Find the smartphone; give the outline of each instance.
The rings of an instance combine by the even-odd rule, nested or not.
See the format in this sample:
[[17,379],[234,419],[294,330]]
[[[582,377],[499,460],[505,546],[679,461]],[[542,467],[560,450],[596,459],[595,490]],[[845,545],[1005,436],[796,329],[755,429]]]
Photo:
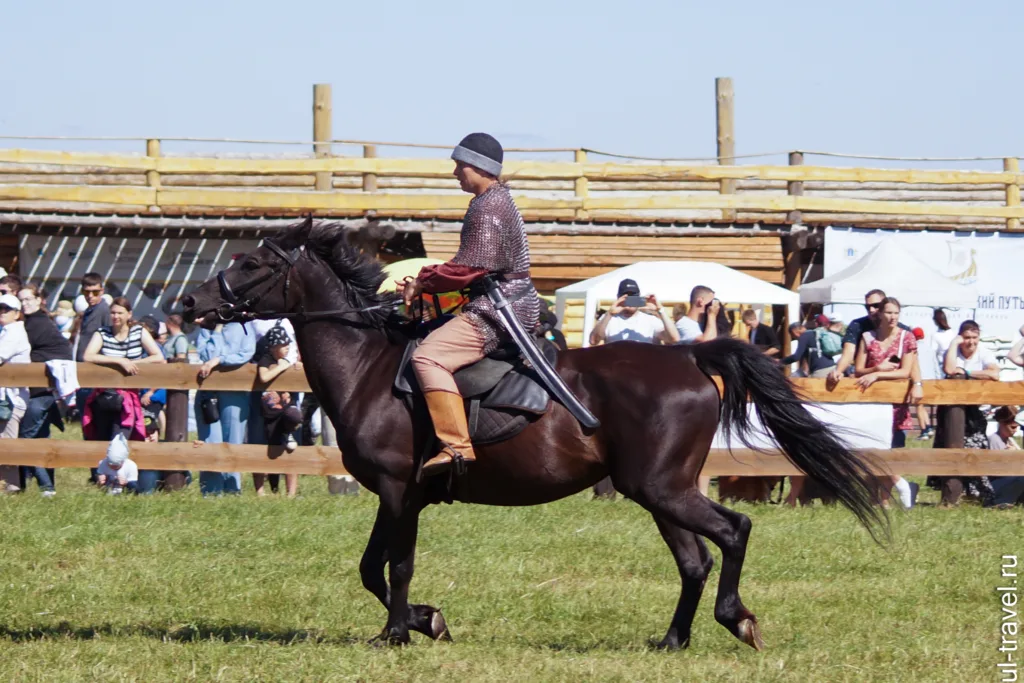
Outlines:
[[901,363],[901,359],[900,357],[896,355],[892,355],[888,360],[892,363],[896,365],[900,365]]
[[647,301],[644,297],[635,295],[631,295],[626,297],[622,305],[622,306],[632,308],[641,308],[646,305]]

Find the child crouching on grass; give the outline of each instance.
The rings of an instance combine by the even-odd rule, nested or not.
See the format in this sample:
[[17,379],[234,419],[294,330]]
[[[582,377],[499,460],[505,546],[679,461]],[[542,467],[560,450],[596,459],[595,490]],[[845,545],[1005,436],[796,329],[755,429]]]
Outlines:
[[[266,431],[266,443],[273,445],[284,445],[288,452],[293,452],[298,446],[294,433],[302,424],[301,410],[295,405],[291,392],[266,391],[262,394],[261,405]],[[294,365],[287,360],[292,341],[286,330],[280,326],[275,326],[268,331],[266,336],[267,350],[258,362],[259,381],[264,384],[269,383],[285,372],[291,369],[302,371],[302,363],[297,361]],[[297,495],[298,475],[286,473],[286,490],[289,497]],[[253,476],[257,495],[264,495],[263,477]]]
[[108,494],[113,495],[121,494],[126,489],[131,492],[135,492],[138,481],[138,465],[129,458],[128,442],[122,434],[118,434],[109,444],[106,457],[98,463],[96,482],[98,486],[107,488]]

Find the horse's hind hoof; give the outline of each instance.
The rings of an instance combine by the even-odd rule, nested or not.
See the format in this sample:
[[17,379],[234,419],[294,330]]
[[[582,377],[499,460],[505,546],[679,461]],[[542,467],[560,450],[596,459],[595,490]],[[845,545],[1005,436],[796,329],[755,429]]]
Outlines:
[[758,651],[764,650],[765,645],[760,632],[759,626],[754,618],[746,618],[739,621],[737,625],[737,636],[740,640]]
[[446,622],[439,608],[431,616],[430,622],[431,638],[436,641],[452,642],[453,640],[447,627]]

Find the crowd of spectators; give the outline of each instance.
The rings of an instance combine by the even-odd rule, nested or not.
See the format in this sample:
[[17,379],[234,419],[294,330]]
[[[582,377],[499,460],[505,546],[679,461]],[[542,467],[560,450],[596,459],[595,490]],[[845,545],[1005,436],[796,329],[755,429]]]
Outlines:
[[[740,312],[738,326],[710,287],[698,286],[692,290],[689,303],[673,308],[674,332],[662,306],[652,294],[642,297],[640,288],[634,280],[621,281],[616,302],[606,311],[602,311],[589,339],[591,345],[627,341],[661,344],[706,342],[721,336],[734,336],[746,340],[783,365],[794,367],[793,376],[826,379],[829,388],[846,376],[854,379],[862,390],[879,381],[897,381],[909,386],[905,401],[893,405],[890,448],[904,448],[916,414],[920,441],[934,437],[935,448],[1019,448],[1013,437],[1024,417],[1015,406],[993,407],[997,433],[989,435],[989,422],[981,406],[939,406],[934,420],[920,400],[923,396],[921,353],[930,364],[935,358],[935,377],[998,382],[1001,371],[995,355],[980,344],[981,330],[976,321],[965,320],[956,331],[951,328],[942,309],[934,310],[935,331],[931,349],[919,348],[919,342],[927,336],[921,328],[912,329],[900,321],[902,306],[898,299],[876,288],[865,295],[866,315],[847,324],[839,315],[817,314],[808,320],[794,322],[787,328],[796,348],[786,356],[774,328],[759,320],[757,311],[749,308]],[[1024,477],[929,477],[927,483],[941,492],[941,505],[956,505],[965,494],[988,506],[1005,506],[1023,502]],[[886,506],[893,489],[904,507],[915,505],[919,486],[896,474],[877,478],[880,498]],[[793,505],[811,500],[804,477],[792,477],[787,503]],[[1024,327],[1020,328],[1022,337],[1010,351],[1006,359],[1024,368]],[[963,443],[953,443],[950,415],[963,416]],[[707,495],[709,479],[701,477],[698,486]],[[607,497],[611,482],[602,482],[599,493]]]
[[[127,375],[137,374],[142,364],[195,362],[198,378],[207,378],[216,368],[227,369],[253,363],[262,382],[267,383],[284,373],[303,370],[292,328],[287,320],[232,323],[195,331],[191,340],[180,315],[169,315],[162,321],[151,315],[135,320],[131,300],[106,294],[102,276],[90,272],[81,279],[81,294],[75,302],[61,300],[52,312],[46,308],[46,292],[10,274],[0,278],[0,364],[56,361],[92,363],[115,368]],[[53,427],[64,431],[69,420],[80,419],[83,439],[109,442],[107,456],[90,470],[89,482],[114,493],[148,494],[158,490],[175,490],[191,484],[191,473],[172,470],[140,470],[130,456],[129,443],[166,439],[167,392],[163,389],[84,388],[61,400],[52,388],[0,388],[0,438],[49,438]],[[314,430],[302,427],[312,420],[316,402],[289,391],[198,391],[193,404],[198,442],[239,444],[248,443],[283,445],[290,453],[302,442],[312,445]],[[7,493],[22,492],[35,479],[42,496],[55,496],[54,470],[40,467],[0,466],[0,478]],[[242,489],[241,473],[199,472],[199,488],[203,495],[239,494]],[[278,489],[278,475],[253,474],[255,494],[264,495],[267,480],[275,493]],[[330,482],[332,492],[355,493],[359,488],[347,477]],[[298,475],[286,475],[285,491],[290,498],[298,494]]]

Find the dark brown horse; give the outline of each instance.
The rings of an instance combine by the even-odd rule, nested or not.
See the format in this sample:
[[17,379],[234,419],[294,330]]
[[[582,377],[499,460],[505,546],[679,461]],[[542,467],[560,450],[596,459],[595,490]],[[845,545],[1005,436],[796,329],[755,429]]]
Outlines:
[[[790,461],[832,493],[871,530],[887,531],[887,521],[877,510],[866,465],[829,428],[810,415],[776,365],[747,343],[724,339],[689,347],[621,343],[561,353],[556,370],[602,423],[596,431],[587,434],[561,405],[553,402],[550,410],[511,440],[478,448],[478,460],[450,489],[454,499],[469,503],[513,506],[542,504],[575,494],[610,475],[617,490],[649,511],[675,558],[682,580],[682,591],[668,632],[659,645],[670,648],[689,645],[693,618],[713,561],[701,537],[707,537],[722,550],[723,562],[715,608],[715,619],[742,641],[758,649],[762,643],[755,615],[742,604],[738,585],[752,522],[700,494],[696,483],[720,420],[744,437],[749,430],[747,396]],[[420,511],[446,497],[447,477],[416,481],[416,467],[433,433],[424,405],[415,405],[412,414],[391,386],[412,326],[393,320],[393,299],[376,293],[385,276],[378,263],[349,246],[341,227],[307,221],[284,230],[183,299],[187,318],[211,325],[221,319],[291,315],[309,383],[337,431],[344,465],[363,486],[380,496],[377,518],[359,568],[363,583],[389,611],[381,642],[408,643],[410,629],[439,640],[449,637],[444,619],[434,606],[408,603]],[[720,375],[724,384],[723,398],[709,376]],[[390,586],[383,570],[390,563]]]

